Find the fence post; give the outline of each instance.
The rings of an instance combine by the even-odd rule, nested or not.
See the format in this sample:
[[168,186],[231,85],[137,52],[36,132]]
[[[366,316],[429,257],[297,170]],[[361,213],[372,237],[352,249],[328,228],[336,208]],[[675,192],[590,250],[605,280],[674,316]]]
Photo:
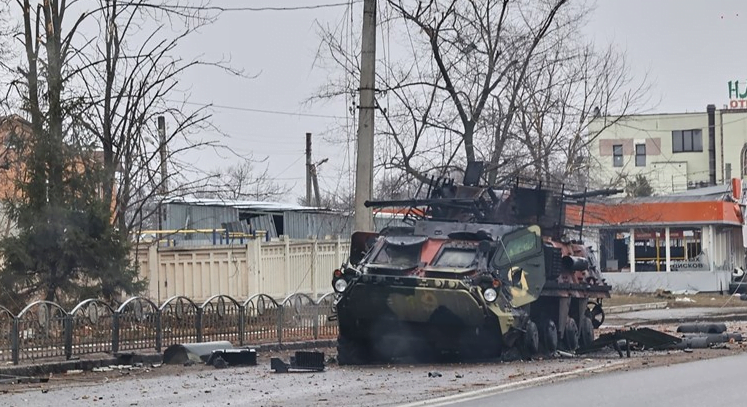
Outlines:
[[155,351],[160,353],[162,348],[163,343],[163,333],[162,314],[162,310],[157,307],[155,316],[156,320],[156,330],[155,347]]
[[66,314],[63,319],[63,323],[65,334],[65,341],[64,346],[66,359],[69,360],[72,358],[72,339],[73,335],[72,328],[73,324],[72,315]]
[[282,344],[283,334],[283,323],[284,305],[280,304],[278,316],[278,324],[277,328],[278,344],[280,345]]
[[313,325],[313,329],[314,339],[317,340],[319,339],[319,330],[320,308],[321,308],[320,304],[316,302],[318,300],[313,300],[315,301],[313,305],[316,311],[316,315],[314,319]]
[[287,235],[284,235],[284,268],[285,288],[285,292],[282,297],[289,295],[292,291],[291,285],[291,277],[290,244],[290,240]]
[[116,353],[119,351],[120,323],[119,312],[115,311],[112,315],[112,350],[111,348],[112,353]]
[[341,240],[339,235],[338,234],[336,241],[335,251],[336,257],[336,262],[335,266],[338,267],[342,265],[344,260],[343,261],[342,249],[342,245]]
[[317,266],[318,256],[318,242],[316,237],[314,237],[312,246],[311,255],[311,263],[310,278],[312,287],[312,297],[315,302],[318,298],[318,293],[317,284],[318,286],[317,278],[317,274],[318,270]]
[[12,335],[12,360],[14,365],[19,365],[19,353],[20,355],[19,349],[20,345],[19,330],[19,325],[18,318],[14,316],[13,322]]
[[239,325],[238,329],[239,341],[239,346],[243,346],[245,341],[245,335],[246,315],[245,306],[240,304],[239,309],[239,322],[238,320]]
[[197,337],[196,340],[198,343],[202,342],[203,332],[203,326],[202,321],[203,313],[203,309],[201,306],[197,308],[196,313],[196,318],[195,322],[196,328],[197,334],[196,332]]

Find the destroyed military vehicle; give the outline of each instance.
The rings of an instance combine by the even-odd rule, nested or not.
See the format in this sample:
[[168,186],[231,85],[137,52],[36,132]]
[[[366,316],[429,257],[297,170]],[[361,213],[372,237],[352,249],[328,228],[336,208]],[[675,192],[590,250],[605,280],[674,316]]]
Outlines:
[[[553,353],[559,348],[571,351],[594,341],[594,331],[603,321],[602,299],[609,298],[611,287],[603,281],[592,251],[580,241],[586,197],[610,193],[606,190],[571,194],[561,186],[554,189],[518,181],[508,188],[498,189],[477,186],[474,168],[468,168],[463,186],[443,179],[429,181],[424,199],[367,202],[367,206],[377,208],[407,208],[405,223],[411,226],[387,227],[377,233],[355,232],[351,238],[350,258],[333,275],[332,284],[337,295],[332,316],[339,322],[338,359],[339,364],[361,364],[407,357],[423,359],[452,354],[461,359],[493,357],[508,349],[518,349],[525,357],[541,352]],[[567,225],[567,213],[573,213],[578,225]]]

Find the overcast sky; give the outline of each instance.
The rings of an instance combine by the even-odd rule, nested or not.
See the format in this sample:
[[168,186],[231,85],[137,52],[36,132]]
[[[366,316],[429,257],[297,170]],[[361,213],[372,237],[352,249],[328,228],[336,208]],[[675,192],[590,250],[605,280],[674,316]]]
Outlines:
[[[306,131],[314,133],[314,159],[329,158],[329,162],[320,168],[320,181],[323,189],[345,188],[350,180],[350,162],[346,160],[353,146],[343,143],[329,143],[321,136],[344,121],[348,111],[344,102],[308,105],[303,103],[323,84],[330,72],[315,66],[315,56],[320,43],[317,25],[337,25],[350,20],[348,6],[299,11],[249,11],[224,13],[217,24],[205,29],[190,41],[189,47],[210,56],[230,55],[233,66],[258,75],[255,79],[233,78],[215,71],[195,71],[182,82],[190,87],[192,101],[202,103],[215,103],[214,120],[231,138],[206,134],[205,139],[218,139],[241,154],[253,154],[256,159],[267,157],[270,172],[282,183],[295,185],[289,202],[304,194],[304,135]],[[584,32],[600,44],[615,43],[627,53],[628,63],[639,80],[646,74],[652,86],[651,103],[645,110],[656,112],[704,111],[706,104],[713,103],[720,107],[728,102],[727,81],[739,79],[747,82],[747,53],[742,45],[747,12],[747,2],[735,0],[601,0]],[[220,6],[287,7],[344,2],[340,0],[214,0]],[[235,158],[210,152],[191,155],[191,159],[207,169],[230,165]],[[358,32],[362,7],[359,1],[353,8],[356,22],[353,27]],[[335,117],[316,117],[285,114],[281,112]],[[276,114],[258,112],[251,109],[280,112]]]
[[[741,45],[747,16],[747,2],[735,0],[686,1],[680,0],[601,0],[585,30],[589,37],[601,44],[612,42],[625,50],[631,68],[640,80],[647,74],[652,87],[649,110],[657,112],[703,111],[708,103],[714,103],[719,107],[728,102],[727,81],[740,79],[747,82],[747,53]],[[195,75],[191,94],[194,101],[239,108],[345,117],[348,111],[344,103],[308,106],[303,103],[326,79],[329,73],[313,65],[320,41],[317,32],[316,24],[338,24],[349,19],[347,6],[313,10],[234,12],[224,14],[218,24],[205,30],[194,42],[195,47],[207,46],[213,55],[232,55],[232,65],[260,75],[254,80],[231,78],[215,73],[211,76]],[[304,193],[304,132],[314,132],[314,159],[329,158],[330,162],[320,168],[322,189],[332,190],[348,182],[346,153],[348,145],[326,143],[321,136],[342,119],[262,113],[215,107],[215,120],[232,138],[223,141],[242,154],[253,153],[255,158],[268,157],[269,170],[284,183],[295,184],[292,199]],[[221,1],[225,5],[288,6],[335,3],[333,0],[283,0],[265,1]],[[228,164],[231,158],[224,160],[207,153],[199,156],[200,165],[211,168]],[[353,9],[358,24],[361,6],[357,3]]]

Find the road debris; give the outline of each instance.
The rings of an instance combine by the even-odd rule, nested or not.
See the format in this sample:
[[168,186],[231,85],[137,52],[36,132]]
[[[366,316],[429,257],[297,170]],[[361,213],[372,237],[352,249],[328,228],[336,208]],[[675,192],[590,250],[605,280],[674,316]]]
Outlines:
[[234,349],[234,346],[228,341],[212,341],[214,342],[191,343],[174,344],[165,349],[163,356],[163,364],[182,364],[190,360],[196,363],[206,363],[215,350],[221,350]]
[[688,324],[683,324],[677,327],[677,332],[684,333],[724,333],[727,329],[725,323],[692,323]]
[[[235,366],[257,366],[257,353],[255,349],[240,348],[238,349],[228,349],[214,350],[206,362],[206,363],[220,369],[222,364],[226,364],[221,367]],[[219,358],[223,362],[216,362]]]
[[434,371],[430,371],[432,372],[428,372],[428,377],[442,377],[442,374],[440,372]]
[[34,383],[46,383],[49,381],[49,377],[38,377],[15,375],[10,375],[0,374],[0,384],[11,384]]
[[294,356],[290,356],[290,363],[287,364],[278,358],[271,358],[271,369],[278,373],[286,373],[291,370],[310,371],[323,371],[325,367],[324,362],[324,353],[322,352],[297,351]]
[[629,358],[632,349],[662,349],[667,348],[682,342],[683,339],[646,327],[640,328],[633,328],[626,330],[616,330],[615,332],[603,334],[588,346],[578,351],[577,353],[589,353],[611,345],[618,353],[620,357],[623,357],[623,346]]

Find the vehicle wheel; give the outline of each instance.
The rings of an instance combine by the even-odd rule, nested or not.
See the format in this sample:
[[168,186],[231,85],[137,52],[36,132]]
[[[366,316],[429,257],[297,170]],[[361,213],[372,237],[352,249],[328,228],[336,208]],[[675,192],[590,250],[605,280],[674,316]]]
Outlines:
[[564,331],[564,337],[563,339],[566,350],[574,351],[578,348],[579,340],[579,331],[575,319],[568,317]]
[[527,323],[525,327],[525,332],[523,338],[524,350],[528,356],[534,355],[539,352],[539,332],[536,323],[530,320]]
[[592,320],[587,316],[583,316],[580,321],[580,328],[579,326],[580,334],[579,333],[580,341],[580,346],[583,348],[589,347],[594,340],[594,329]]
[[369,363],[368,353],[366,349],[358,342],[347,338],[343,336],[338,336],[337,355],[337,361],[339,365],[357,365]]
[[557,350],[558,346],[558,333],[556,325],[553,320],[549,318],[543,321],[541,331],[542,332],[541,341],[545,351],[549,354],[553,353]]

